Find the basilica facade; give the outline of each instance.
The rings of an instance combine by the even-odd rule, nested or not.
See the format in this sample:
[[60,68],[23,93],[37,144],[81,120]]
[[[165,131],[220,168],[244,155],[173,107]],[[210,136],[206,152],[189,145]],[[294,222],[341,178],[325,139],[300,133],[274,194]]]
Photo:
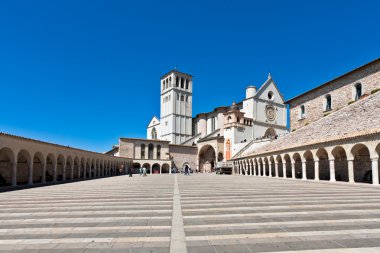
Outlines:
[[[166,141],[172,145],[197,147],[197,155],[192,158],[189,164],[195,164],[196,171],[203,172],[211,172],[218,166],[226,166],[228,160],[249,143],[254,143],[259,146],[263,143],[286,133],[287,111],[283,97],[270,74],[267,79],[258,89],[254,86],[248,86],[245,91],[245,99],[237,103],[233,102],[231,106],[220,106],[211,111],[199,113],[192,117],[192,99],[193,79],[191,75],[176,70],[172,70],[161,77],[160,84],[161,91],[160,98],[160,118],[153,116],[147,127],[147,140]],[[183,167],[174,163],[175,167]]]

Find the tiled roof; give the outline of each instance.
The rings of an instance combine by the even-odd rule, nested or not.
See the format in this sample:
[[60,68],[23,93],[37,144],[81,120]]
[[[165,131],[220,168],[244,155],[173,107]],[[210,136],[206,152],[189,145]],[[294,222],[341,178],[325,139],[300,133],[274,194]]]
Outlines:
[[338,140],[348,139],[367,135],[380,133],[380,93],[375,94],[358,101],[312,123],[286,135],[263,146],[258,147],[252,146],[242,153],[239,158],[257,155],[266,153],[273,152],[310,145]]

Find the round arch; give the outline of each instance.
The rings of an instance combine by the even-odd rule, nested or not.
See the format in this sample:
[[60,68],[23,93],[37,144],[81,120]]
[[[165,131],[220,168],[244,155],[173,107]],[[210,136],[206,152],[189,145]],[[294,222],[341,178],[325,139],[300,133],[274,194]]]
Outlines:
[[213,172],[215,171],[216,153],[214,148],[210,145],[204,145],[200,150],[198,154],[199,166],[199,170],[204,173],[207,172]]
[[165,162],[162,166],[162,170],[161,168],[162,173],[168,174],[170,171],[170,165],[166,163]]
[[13,151],[9,148],[4,147],[0,151],[0,187],[13,185],[12,184],[12,165],[15,164],[15,156]]
[[29,184],[28,183],[30,171],[31,161],[31,156],[27,150],[23,149],[19,151],[17,155],[17,185]]
[[64,169],[65,163],[65,159],[63,155],[61,153],[59,156],[58,154],[57,163],[56,180],[57,181],[63,181]]
[[305,160],[306,172],[306,179],[315,179],[315,165],[313,153],[309,150],[308,150],[303,154],[304,162]]
[[372,183],[372,165],[370,157],[370,153],[369,148],[364,144],[361,143],[354,145],[351,150],[351,153],[354,159],[353,161],[354,173],[354,181],[357,182]]
[[44,169],[45,163],[45,159],[42,153],[40,152],[36,152],[33,156],[33,184],[38,183],[42,183],[43,181]]
[[[331,153],[334,158],[334,163],[333,163],[335,170],[335,177],[336,181],[344,181],[348,182],[348,169],[347,154],[345,149],[341,146],[336,146],[331,152]],[[330,179],[334,180],[332,175],[330,175]]]
[[319,174],[319,179],[322,180],[330,180],[330,172],[329,157],[328,152],[323,148],[319,148],[316,153],[316,156],[319,161],[318,160]]
[[156,163],[152,165],[152,170],[153,174],[160,174],[161,169],[159,164],[157,163]]

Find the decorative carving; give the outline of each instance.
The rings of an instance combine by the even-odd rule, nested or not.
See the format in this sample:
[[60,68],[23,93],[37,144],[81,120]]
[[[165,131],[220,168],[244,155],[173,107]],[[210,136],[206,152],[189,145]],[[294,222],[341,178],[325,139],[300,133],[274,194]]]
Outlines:
[[269,121],[274,121],[276,118],[276,114],[275,110],[273,106],[267,106],[266,109],[266,116]]

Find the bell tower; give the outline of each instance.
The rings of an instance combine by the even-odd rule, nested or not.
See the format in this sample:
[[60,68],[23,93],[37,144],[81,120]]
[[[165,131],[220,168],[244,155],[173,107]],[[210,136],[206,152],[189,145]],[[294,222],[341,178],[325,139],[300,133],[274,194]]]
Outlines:
[[161,77],[161,110],[160,114],[161,130],[161,135],[159,139],[169,141],[174,144],[179,144],[192,137],[192,92],[193,84],[191,75],[176,70],[172,70]]

